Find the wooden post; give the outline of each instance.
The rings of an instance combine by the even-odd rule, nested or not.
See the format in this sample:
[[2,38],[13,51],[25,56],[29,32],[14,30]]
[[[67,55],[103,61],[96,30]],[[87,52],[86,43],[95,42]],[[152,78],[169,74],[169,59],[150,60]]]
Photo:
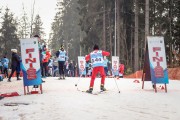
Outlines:
[[157,93],[157,88],[155,83],[154,85],[155,93]]
[[24,86],[24,95],[26,95],[26,86]]
[[167,94],[167,85],[165,83],[165,91]]
[[142,89],[144,89],[144,74],[146,73],[143,73],[142,78]]
[[29,86],[27,86],[27,91],[29,94]]
[[42,88],[42,84],[40,84],[40,88],[41,94],[43,93]]

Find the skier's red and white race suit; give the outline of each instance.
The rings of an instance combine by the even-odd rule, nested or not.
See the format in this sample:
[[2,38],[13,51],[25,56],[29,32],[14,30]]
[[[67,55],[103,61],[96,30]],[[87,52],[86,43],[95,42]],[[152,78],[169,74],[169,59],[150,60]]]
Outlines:
[[87,61],[91,60],[92,66],[93,67],[91,79],[90,86],[90,88],[93,88],[94,84],[94,81],[98,72],[100,72],[101,78],[101,85],[105,86],[104,85],[105,83],[105,79],[106,75],[104,71],[104,69],[103,56],[109,56],[110,54],[110,53],[105,51],[99,50],[95,50],[89,54],[85,56],[86,61]]

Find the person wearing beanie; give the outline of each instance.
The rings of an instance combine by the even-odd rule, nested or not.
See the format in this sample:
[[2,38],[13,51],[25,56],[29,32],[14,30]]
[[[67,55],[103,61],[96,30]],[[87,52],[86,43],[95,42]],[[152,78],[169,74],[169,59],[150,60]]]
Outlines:
[[17,49],[11,49],[11,52],[16,53],[17,53]]
[[93,48],[93,51],[89,54],[85,56],[85,60],[88,61],[90,60],[92,65],[93,71],[92,69],[92,74],[90,84],[89,90],[85,91],[88,93],[92,93],[94,84],[94,81],[97,74],[98,73],[100,72],[101,76],[101,83],[100,87],[101,91],[106,91],[105,86],[104,88],[106,73],[105,75],[104,68],[103,56],[109,56],[110,54],[109,52],[105,51],[99,50],[99,46],[95,44]]
[[43,66],[41,73],[42,71],[42,76],[43,78],[48,77],[48,62],[50,58],[51,55],[49,51],[46,47],[45,45],[43,48],[42,55],[43,53],[42,66],[43,64],[42,68]]
[[39,35],[35,34],[37,35],[33,35],[35,36],[33,37],[40,38]]
[[61,45],[60,49],[56,54],[56,55],[58,58],[58,62],[59,70],[60,78],[58,79],[65,79],[65,74],[64,69],[65,71],[65,65],[64,67],[65,62],[67,59],[66,50],[65,52],[64,47],[65,46]]
[[8,82],[11,82],[11,78],[15,71],[16,71],[17,80],[21,80],[19,77],[20,73],[19,69],[20,65],[19,67],[21,61],[22,61],[20,57],[17,53],[17,49],[11,49],[12,54],[11,63],[11,73],[8,79]]
[[[38,39],[38,41],[39,55],[39,59],[41,72],[41,76],[43,77],[43,49],[42,49],[40,41],[41,41],[40,36],[38,35],[33,35],[35,36],[33,37]],[[37,88],[39,86],[34,85],[34,88]],[[46,81],[42,80],[43,83]]]

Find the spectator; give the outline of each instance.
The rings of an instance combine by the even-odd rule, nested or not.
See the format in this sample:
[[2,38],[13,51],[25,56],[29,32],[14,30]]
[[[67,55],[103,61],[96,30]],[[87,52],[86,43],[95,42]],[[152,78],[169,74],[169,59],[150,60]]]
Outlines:
[[119,77],[122,78],[123,78],[124,70],[124,64],[120,63],[119,68]]
[[5,75],[5,79],[7,77],[8,79],[8,68],[9,60],[5,57],[7,56],[4,56],[3,61],[3,70]]
[[[17,73],[17,80],[22,80],[19,78],[21,70],[21,66],[20,63],[22,62],[18,62],[17,67],[16,73],[17,71],[16,75]],[[21,56],[20,58],[20,54],[19,56],[18,54],[20,61],[22,61]]]
[[[40,67],[41,71],[41,76],[43,76],[43,62],[42,64],[43,57],[41,43],[40,44],[41,40],[39,36],[40,35],[34,35],[34,37],[38,39],[38,42],[39,54]],[[34,86],[35,88],[39,86]],[[46,82],[44,81],[42,80],[42,82]]]
[[58,75],[56,74],[58,71],[58,59],[55,55],[55,58],[53,60],[53,77],[56,77]]
[[45,45],[44,44],[42,51],[43,57],[42,61],[43,67],[42,73],[42,77],[47,77],[48,75],[48,62],[50,58],[50,53],[47,49]]
[[74,68],[73,61],[71,59],[68,69],[69,67],[69,75],[70,77],[74,77]]
[[73,62],[74,66],[74,77],[75,77],[77,73],[76,74],[77,70],[77,62],[76,64],[74,60]]
[[105,55],[104,57],[104,62],[103,60],[104,64],[104,70],[107,77],[108,75],[108,62],[109,62],[107,58],[106,57]]
[[90,62],[87,75],[88,77],[92,75],[92,66]]
[[14,72],[16,71],[17,80],[21,80],[19,77],[20,73],[19,69],[20,71],[20,64],[21,60],[19,55],[17,53],[17,49],[11,49],[12,53],[11,67],[11,73],[8,79],[8,82],[11,82],[11,78]]
[[86,66],[86,76],[88,76],[89,63],[89,61],[86,61],[85,68]]
[[48,62],[48,74],[49,76],[53,76],[53,61],[52,56],[51,56]]
[[2,75],[3,73],[3,65],[1,59],[0,61],[0,71]]

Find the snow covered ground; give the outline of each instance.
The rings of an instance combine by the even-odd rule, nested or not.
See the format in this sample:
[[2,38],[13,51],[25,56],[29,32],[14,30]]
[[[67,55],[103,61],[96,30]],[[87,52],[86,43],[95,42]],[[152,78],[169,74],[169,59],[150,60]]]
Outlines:
[[[6,78],[3,82],[0,82],[0,94],[4,93],[13,92],[17,92],[22,96],[14,97],[10,97],[0,100],[0,120],[180,120],[180,81],[170,80],[170,84],[167,85],[168,93],[165,93],[164,90],[158,89],[157,93],[154,92],[152,88],[151,82],[145,82],[145,88],[143,91],[141,88],[143,83],[136,83],[132,82],[136,79],[122,79],[116,80],[121,93],[118,93],[118,91],[114,78],[106,78],[106,83],[105,87],[109,90],[105,93],[97,95],[93,95],[81,92],[76,89],[87,90],[89,86],[90,78],[66,78],[66,80],[58,80],[54,78],[49,77],[43,80],[47,81],[43,85],[43,94],[24,95],[23,90],[23,85],[22,81],[16,81],[14,77],[11,83],[7,82]],[[95,82],[94,91],[99,91],[100,82],[100,78],[97,78]],[[4,106],[5,103],[28,103],[29,105],[20,104],[17,106]],[[79,81],[77,88],[74,85]]]

